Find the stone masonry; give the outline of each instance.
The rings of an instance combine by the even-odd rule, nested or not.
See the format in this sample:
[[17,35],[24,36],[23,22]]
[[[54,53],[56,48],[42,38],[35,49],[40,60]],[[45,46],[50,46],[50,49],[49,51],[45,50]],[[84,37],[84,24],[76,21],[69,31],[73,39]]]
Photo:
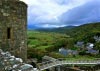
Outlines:
[[29,64],[24,63],[22,59],[21,58],[17,58],[14,56],[10,54],[11,53],[7,51],[5,52],[0,49],[0,71],[40,71],[36,68],[33,68],[33,66]]
[[10,53],[11,53],[17,57],[19,57],[23,59],[24,60],[26,60],[27,56],[27,6],[24,2],[17,0],[0,0],[0,48],[5,51],[10,51]]

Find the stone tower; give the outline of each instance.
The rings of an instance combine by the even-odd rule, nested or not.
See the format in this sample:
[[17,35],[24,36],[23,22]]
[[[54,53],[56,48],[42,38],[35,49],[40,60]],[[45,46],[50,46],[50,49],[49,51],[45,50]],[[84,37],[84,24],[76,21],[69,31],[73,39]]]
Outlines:
[[27,56],[27,6],[24,2],[17,0],[0,0],[0,48],[4,50],[5,51],[9,51],[14,55],[17,57],[19,57],[23,59],[24,60],[26,60]]

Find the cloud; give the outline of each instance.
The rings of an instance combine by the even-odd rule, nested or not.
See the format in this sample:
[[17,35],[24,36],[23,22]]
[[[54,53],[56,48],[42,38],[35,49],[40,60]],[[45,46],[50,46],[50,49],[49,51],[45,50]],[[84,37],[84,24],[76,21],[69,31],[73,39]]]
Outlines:
[[[28,6],[28,25],[42,26],[43,28],[43,26],[47,27],[51,26],[50,27],[60,26],[67,25],[69,25],[65,23],[67,22],[63,22],[66,21],[68,22],[66,23],[70,22],[68,23],[74,22],[79,22],[81,23],[81,21],[74,21],[76,17],[78,19],[79,19],[77,13],[81,13],[79,12],[77,12],[75,16],[76,16],[74,19],[72,14],[75,13],[70,11],[73,10],[74,12],[75,8],[82,7],[80,6],[84,5],[89,2],[94,1],[92,0],[21,0],[28,4],[29,8]],[[64,16],[65,13],[67,13],[70,12],[72,12],[68,14],[70,15],[66,15]],[[68,18],[69,19],[64,19],[64,18]],[[98,0],[94,0],[96,1]],[[83,15],[82,16],[83,18]],[[63,19],[65,20],[62,20]]]
[[87,3],[83,5],[72,9],[67,12],[65,12],[64,15],[63,13],[61,17],[60,15],[60,20],[64,23],[70,24],[71,25],[75,25],[73,24],[79,25],[92,22],[100,22],[100,1],[98,0],[94,0],[96,1],[92,1]]

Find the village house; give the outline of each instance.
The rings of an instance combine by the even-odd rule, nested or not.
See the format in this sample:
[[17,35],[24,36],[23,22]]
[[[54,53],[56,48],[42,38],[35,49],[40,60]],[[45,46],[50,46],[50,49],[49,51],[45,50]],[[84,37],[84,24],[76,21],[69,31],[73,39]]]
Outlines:
[[83,41],[79,41],[74,45],[77,47],[83,48],[84,46],[84,42]]
[[59,49],[59,53],[65,56],[67,55],[67,50],[66,49],[62,47],[62,48]]
[[78,51],[76,50],[67,49],[63,48],[60,48],[59,51],[59,53],[65,56],[70,55],[78,55]]
[[94,36],[94,38],[96,42],[100,42],[100,36]]
[[92,43],[87,43],[86,45],[86,49],[87,49],[86,53],[94,54],[98,54],[99,52],[99,50],[94,50],[93,47],[94,49],[94,44]]
[[87,53],[94,54],[99,54],[99,50],[89,49],[85,52]]

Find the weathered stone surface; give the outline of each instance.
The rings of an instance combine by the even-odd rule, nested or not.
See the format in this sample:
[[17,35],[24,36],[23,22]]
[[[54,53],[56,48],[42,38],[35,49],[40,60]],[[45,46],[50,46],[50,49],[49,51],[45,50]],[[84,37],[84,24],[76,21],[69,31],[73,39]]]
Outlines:
[[16,57],[11,55],[10,52],[6,51],[8,52],[3,52],[0,48],[0,71],[40,71],[36,68],[33,68],[33,66],[29,64],[24,63],[22,59],[20,58],[16,58]]
[[24,61],[27,57],[27,32],[26,34],[27,28],[26,30],[27,24],[27,6],[24,2],[17,0],[0,0],[0,48],[1,48],[5,51],[9,51],[17,57],[19,57],[23,59]]

